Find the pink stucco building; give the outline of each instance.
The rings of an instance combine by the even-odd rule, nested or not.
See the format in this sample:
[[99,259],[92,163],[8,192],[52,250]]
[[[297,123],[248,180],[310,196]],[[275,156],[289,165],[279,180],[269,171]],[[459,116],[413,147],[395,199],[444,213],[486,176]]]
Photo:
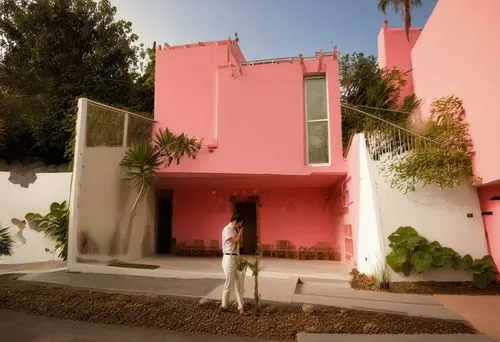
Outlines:
[[474,174],[482,179],[482,183],[477,187],[490,252],[500,266],[500,166],[497,143],[499,135],[500,121],[500,112],[497,105],[497,100],[500,93],[498,82],[500,78],[500,68],[498,64],[498,56],[500,52],[500,23],[497,16],[500,11],[500,2],[496,0],[483,0],[479,2],[470,0],[439,0],[424,29],[412,29],[409,43],[401,28],[388,28],[386,23],[381,29],[378,40],[379,46],[379,60],[382,66],[398,67],[404,70],[412,70],[409,84],[423,101],[421,111],[424,118],[428,115],[428,109],[433,99],[454,94],[462,99],[466,112],[466,119],[469,123],[475,152],[473,159]]
[[[220,240],[221,229],[227,222],[233,210],[240,211],[248,220],[243,239],[243,252],[253,254],[259,241],[262,245],[275,245],[277,240],[287,240],[297,247],[309,247],[323,241],[335,248],[339,257],[343,254],[342,184],[346,176],[346,162],[342,155],[340,101],[337,53],[319,53],[310,59],[301,57],[247,62],[235,38],[222,41],[205,42],[179,46],[164,45],[156,51],[155,117],[159,126],[203,139],[203,147],[195,160],[187,160],[160,171],[157,187],[159,221],[158,241],[171,241],[191,243],[195,240],[204,240],[207,246],[211,240]],[[158,251],[169,252],[169,245],[158,246]]]

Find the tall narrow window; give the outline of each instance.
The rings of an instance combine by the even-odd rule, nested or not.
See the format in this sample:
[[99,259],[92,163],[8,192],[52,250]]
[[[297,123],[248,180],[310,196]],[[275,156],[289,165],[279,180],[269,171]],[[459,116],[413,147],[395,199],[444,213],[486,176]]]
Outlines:
[[305,78],[305,93],[307,136],[307,157],[309,165],[330,164],[329,121],[327,101],[327,97],[326,78],[324,77]]

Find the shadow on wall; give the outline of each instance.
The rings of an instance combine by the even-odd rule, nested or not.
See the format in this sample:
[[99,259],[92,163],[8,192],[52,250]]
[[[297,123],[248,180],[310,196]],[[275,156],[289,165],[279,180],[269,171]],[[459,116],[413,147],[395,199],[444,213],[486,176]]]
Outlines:
[[68,165],[50,165],[48,166],[43,163],[39,162],[35,163],[23,164],[19,162],[14,162],[10,164],[0,161],[0,171],[10,172],[10,176],[8,180],[13,184],[18,185],[24,188],[28,188],[30,185],[35,183],[37,179],[36,173],[47,173],[68,172]]

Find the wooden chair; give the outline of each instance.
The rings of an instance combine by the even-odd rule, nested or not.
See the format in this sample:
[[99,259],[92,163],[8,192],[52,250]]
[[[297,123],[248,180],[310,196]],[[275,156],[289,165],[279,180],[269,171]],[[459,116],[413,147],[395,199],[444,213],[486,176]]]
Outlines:
[[298,259],[299,253],[295,246],[293,245],[289,242],[287,245],[287,249],[286,256],[287,258]]
[[268,256],[273,257],[273,251],[274,249],[272,245],[268,244],[263,244],[261,247],[262,252],[262,256]]
[[288,250],[288,240],[278,240],[276,243],[275,255],[278,257],[286,257]]
[[325,242],[318,242],[315,247],[317,248],[318,254],[318,259],[325,260],[329,260],[332,252],[331,248],[329,244]]
[[298,259],[301,260],[309,260],[310,258],[309,247],[301,246],[300,246],[298,250]]
[[205,253],[205,249],[204,240],[195,240],[194,242],[193,255],[196,256],[204,256]]
[[187,254],[186,242],[180,242],[180,243],[176,245],[175,252],[177,256],[183,256]]
[[307,255],[309,260],[318,260],[319,256],[319,251],[317,247],[315,246],[307,248]]
[[193,256],[195,251],[194,245],[193,245],[190,240],[189,242],[185,242],[185,244],[183,250],[183,255],[186,256]]
[[212,255],[216,257],[217,257],[219,250],[219,241],[217,240],[212,240],[211,239],[209,248],[206,250],[207,254],[211,256]]

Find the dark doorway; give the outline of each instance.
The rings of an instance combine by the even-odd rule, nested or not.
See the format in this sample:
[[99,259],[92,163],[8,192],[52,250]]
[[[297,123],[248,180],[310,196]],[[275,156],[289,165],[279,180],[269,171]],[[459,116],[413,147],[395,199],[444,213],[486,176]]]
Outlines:
[[257,203],[254,201],[244,201],[242,202],[234,202],[234,208],[235,212],[243,216],[246,221],[244,225],[243,238],[243,242],[240,248],[240,254],[255,254],[257,246]]
[[157,211],[157,223],[156,246],[156,252],[159,254],[170,254],[172,246],[172,193],[160,193],[157,197],[157,205],[156,209]]

